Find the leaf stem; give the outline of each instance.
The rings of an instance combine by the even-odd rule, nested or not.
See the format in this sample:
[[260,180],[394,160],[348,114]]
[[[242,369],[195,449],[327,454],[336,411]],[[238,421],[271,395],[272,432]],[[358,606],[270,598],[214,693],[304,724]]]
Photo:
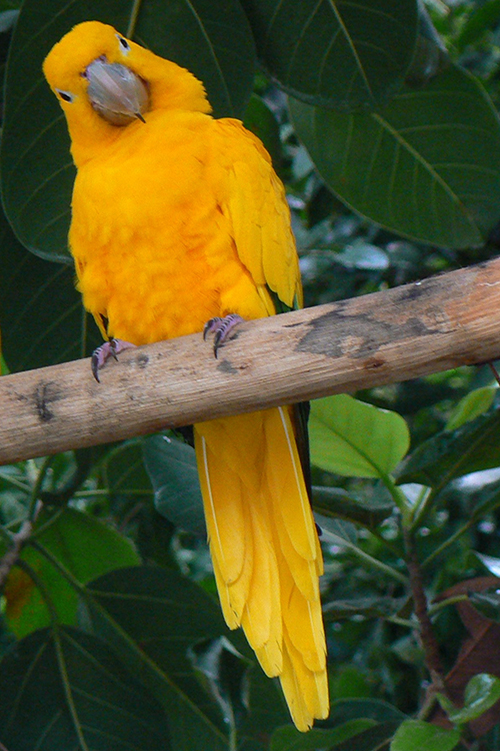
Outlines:
[[67,706],[72,719],[74,729],[81,747],[82,751],[90,751],[82,731],[82,727],[74,701],[71,685],[68,674],[64,655],[61,642],[61,633],[57,626],[54,630],[54,642],[58,665],[61,675]]
[[421,526],[423,520],[434,503],[437,493],[435,488],[429,491],[424,497],[423,501],[416,507],[412,516],[410,527],[410,531],[413,532],[417,528]]
[[228,745],[228,751],[237,751],[237,733],[236,728],[232,722],[229,734]]
[[401,514],[403,527],[409,526],[412,512],[411,505],[403,492],[395,483],[392,477],[387,474],[381,474],[380,478],[391,495]]
[[47,548],[43,545],[39,543],[36,539],[32,538],[28,544],[34,548],[53,565],[66,580],[77,592],[80,596],[85,596],[86,592],[86,588],[78,580]]
[[132,38],[134,35],[140,9],[143,0],[134,0],[134,3],[131,12],[129,23],[127,28],[126,35],[128,38]]
[[424,570],[439,556],[450,546],[454,544],[456,540],[472,527],[476,520],[474,519],[470,519],[454,533],[430,553],[428,557],[421,563],[421,569]]
[[19,565],[31,578],[39,590],[43,600],[49,612],[53,634],[54,643],[57,661],[63,685],[67,706],[72,719],[73,725],[82,751],[90,751],[83,734],[81,724],[75,704],[61,643],[61,636],[59,619],[55,605],[43,581],[28,563],[24,561],[19,561]]
[[[78,491],[75,492],[73,498],[83,498],[81,499],[103,496],[105,497],[111,495],[111,491],[105,487],[104,489],[93,489]],[[153,497],[155,492],[151,490],[131,489],[126,489],[122,490],[120,489],[118,494],[125,496],[142,496]]]
[[40,492],[48,470],[56,455],[45,457],[39,470],[31,492],[31,498],[28,513],[28,518],[32,521],[34,520],[39,511],[39,500]]
[[384,619],[393,624],[402,626],[408,628],[412,630],[418,630],[418,622],[407,619],[401,618],[397,616],[389,616]]
[[463,594],[447,598],[436,603],[429,607],[428,611],[430,616],[432,616],[436,614],[446,607],[461,602],[470,600],[467,594]]
[[3,472],[0,469],[0,480],[17,488],[24,491],[25,493],[29,493],[30,487],[29,483],[21,481],[18,478]]
[[325,529],[324,528],[323,533],[324,540],[331,538],[330,542],[344,546],[354,553],[360,559],[371,567],[377,569],[407,587],[409,583],[407,577],[397,570],[373,557],[348,540],[343,538],[339,540],[338,536]]
[[425,663],[431,677],[433,691],[444,691],[444,679],[438,643],[430,618],[427,597],[424,589],[421,570],[417,556],[412,535],[408,529],[403,529],[407,556],[407,563],[415,613],[420,625],[420,634],[425,656]]

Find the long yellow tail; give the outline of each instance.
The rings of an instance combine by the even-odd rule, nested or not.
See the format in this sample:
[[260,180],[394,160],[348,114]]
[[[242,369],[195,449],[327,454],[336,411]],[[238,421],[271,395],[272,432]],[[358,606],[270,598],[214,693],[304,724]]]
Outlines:
[[195,426],[195,443],[212,559],[222,608],[227,624],[233,629],[241,625],[267,676],[279,676],[293,720],[299,730],[309,730],[315,718],[327,718],[329,709],[325,642],[319,591],[318,577],[322,572],[322,555],[301,468],[289,408],[274,409],[202,423]]

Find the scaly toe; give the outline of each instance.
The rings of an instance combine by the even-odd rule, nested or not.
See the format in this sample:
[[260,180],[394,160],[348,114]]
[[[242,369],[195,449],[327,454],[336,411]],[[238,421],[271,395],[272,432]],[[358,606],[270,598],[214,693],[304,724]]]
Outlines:
[[91,357],[91,370],[96,380],[100,383],[99,372],[110,357],[113,357],[116,361],[119,354],[126,349],[134,347],[135,345],[124,340],[112,338],[110,340],[94,350]]
[[236,314],[230,314],[224,317],[215,317],[209,320],[205,325],[203,333],[203,337],[205,341],[209,334],[214,334],[214,355],[217,359],[219,347],[223,345],[227,339],[230,332],[238,325],[244,321],[242,317]]

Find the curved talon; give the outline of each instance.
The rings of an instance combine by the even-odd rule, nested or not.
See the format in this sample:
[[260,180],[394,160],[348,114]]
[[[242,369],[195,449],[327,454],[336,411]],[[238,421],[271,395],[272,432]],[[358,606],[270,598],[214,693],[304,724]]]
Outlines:
[[223,319],[219,317],[213,317],[207,321],[204,327],[203,332],[203,338],[205,342],[208,334],[217,329],[217,324]]
[[203,337],[205,341],[208,334],[214,333],[214,345],[213,349],[215,358],[218,357],[218,348],[223,345],[232,329],[245,320],[237,314],[230,314],[224,317],[215,317],[209,320],[205,325],[203,332]]
[[112,357],[116,360],[118,360],[118,354],[129,348],[135,347],[135,345],[124,340],[112,338],[110,340],[94,350],[91,357],[91,370],[97,382],[100,384],[99,371],[110,357]]

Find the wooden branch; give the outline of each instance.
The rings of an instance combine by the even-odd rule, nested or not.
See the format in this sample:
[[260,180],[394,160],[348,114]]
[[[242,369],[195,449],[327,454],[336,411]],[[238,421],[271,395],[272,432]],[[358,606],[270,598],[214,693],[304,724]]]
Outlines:
[[378,293],[242,324],[237,328],[234,338],[221,349],[217,360],[213,357],[211,345],[198,334],[125,351],[116,362],[107,363],[101,374],[101,385],[92,378],[89,360],[81,360],[0,378],[0,464],[131,437],[222,416],[395,382],[463,365],[481,363],[500,357],[500,258],[489,262]]

